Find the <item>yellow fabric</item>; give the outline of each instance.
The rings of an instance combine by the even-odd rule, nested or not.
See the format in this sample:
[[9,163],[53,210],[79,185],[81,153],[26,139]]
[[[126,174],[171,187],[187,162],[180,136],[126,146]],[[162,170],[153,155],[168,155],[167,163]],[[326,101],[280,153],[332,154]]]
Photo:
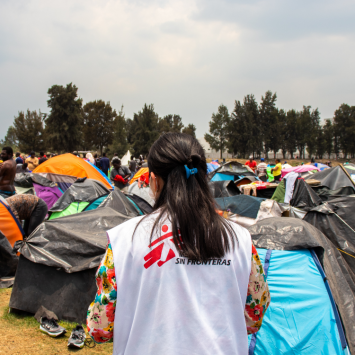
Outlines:
[[148,172],[149,172],[149,168],[141,168],[134,176],[130,181],[130,185],[131,184],[137,180],[137,178],[138,180],[140,176]]
[[12,247],[14,246],[15,242],[19,240],[23,240],[23,237],[21,232],[16,222],[15,217],[13,217],[7,208],[1,203],[0,204],[0,229],[1,231],[8,240]]
[[31,172],[32,171],[38,166],[39,162],[38,158],[36,158],[36,157],[32,159],[31,156],[24,161],[28,164],[28,168]]
[[281,163],[277,163],[279,164],[276,164],[274,168],[277,170],[273,170],[273,176],[277,176],[281,175],[282,166]]
[[60,155],[52,158],[39,165],[32,173],[50,173],[55,174],[68,175],[80,178],[86,177],[92,179],[102,182],[108,189],[112,190],[112,187],[106,179],[101,175],[99,171],[87,162],[82,159],[72,154],[68,153],[66,154]]

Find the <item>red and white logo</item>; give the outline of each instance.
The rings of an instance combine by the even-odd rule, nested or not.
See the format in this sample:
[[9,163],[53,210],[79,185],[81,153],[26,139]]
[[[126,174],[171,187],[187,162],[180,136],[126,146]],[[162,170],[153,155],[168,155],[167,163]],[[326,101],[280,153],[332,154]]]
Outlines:
[[158,262],[157,265],[160,267],[170,260],[175,257],[175,253],[171,246],[171,242],[174,246],[173,237],[173,232],[168,232],[169,229],[167,225],[162,225],[162,235],[158,238],[153,241],[148,247],[157,246],[147,254],[144,258],[145,262],[144,267],[147,269],[155,263]]

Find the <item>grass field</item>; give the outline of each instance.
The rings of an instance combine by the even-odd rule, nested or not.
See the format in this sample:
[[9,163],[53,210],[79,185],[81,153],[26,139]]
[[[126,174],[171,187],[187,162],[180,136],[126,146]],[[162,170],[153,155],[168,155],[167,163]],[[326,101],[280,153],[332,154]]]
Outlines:
[[12,289],[0,289],[0,329],[1,339],[0,354],[22,354],[20,355],[29,354],[49,355],[56,354],[71,354],[79,352],[82,354],[112,354],[113,350],[113,344],[97,344],[93,349],[86,346],[83,349],[73,350],[67,348],[67,342],[72,330],[76,325],[75,323],[59,322],[59,324],[67,329],[67,333],[63,336],[56,338],[52,338],[47,335],[40,332],[39,328],[39,324],[32,315],[26,314],[8,313],[9,309],[8,306]]

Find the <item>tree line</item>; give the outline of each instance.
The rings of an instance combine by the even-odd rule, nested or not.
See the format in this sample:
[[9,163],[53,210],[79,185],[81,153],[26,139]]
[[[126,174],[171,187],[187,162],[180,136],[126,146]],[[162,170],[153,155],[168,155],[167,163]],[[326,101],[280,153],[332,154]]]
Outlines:
[[217,113],[213,113],[209,126],[209,133],[205,134],[205,139],[210,145],[212,149],[220,150],[222,159],[222,152],[227,151],[237,157],[246,158],[250,155],[254,157],[264,154],[268,159],[268,152],[272,151],[276,153],[281,149],[284,158],[288,152],[292,159],[298,149],[300,158],[305,158],[305,150],[311,156],[315,156],[321,159],[326,155],[330,157],[333,152],[338,156],[341,151],[346,159],[349,156],[353,158],[355,154],[355,107],[343,103],[335,112],[333,118],[326,119],[322,124],[318,108],[314,109],[309,106],[305,106],[299,111],[293,109],[286,111],[276,107],[277,95],[268,90],[258,104],[253,94],[245,95],[243,102],[236,100],[233,111],[229,113],[227,107],[223,104],[218,107]]
[[78,88],[71,83],[65,86],[55,85],[48,89],[49,100],[47,102],[50,111],[48,115],[35,111],[19,112],[13,123],[9,128],[5,137],[1,142],[2,146],[8,145],[27,153],[31,151],[45,151],[67,152],[91,150],[96,150],[116,153],[120,156],[124,155],[129,148],[133,154],[147,155],[150,147],[162,132],[181,132],[189,134],[195,137],[196,127],[192,124],[184,125],[180,116],[175,114],[170,114],[161,118],[155,111],[153,104],[145,104],[141,111],[133,114],[133,119],[126,118],[122,106],[119,112],[112,108],[109,101],[97,100],[89,102],[84,105],[82,99],[78,97]]

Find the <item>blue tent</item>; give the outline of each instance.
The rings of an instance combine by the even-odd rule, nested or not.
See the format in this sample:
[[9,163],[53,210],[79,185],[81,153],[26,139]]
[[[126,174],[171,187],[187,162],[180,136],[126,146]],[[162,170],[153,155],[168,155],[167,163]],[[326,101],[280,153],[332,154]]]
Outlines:
[[[263,264],[271,295],[271,303],[264,317],[262,325],[258,333],[249,336],[249,355],[269,354],[316,355],[350,354],[349,348],[353,350],[354,342],[352,311],[354,307],[354,299],[347,282],[347,275],[339,266],[337,258],[338,252],[325,236],[307,222],[292,218],[268,218],[248,228]],[[322,269],[325,264],[327,273]],[[347,331],[345,336],[343,325]]]

